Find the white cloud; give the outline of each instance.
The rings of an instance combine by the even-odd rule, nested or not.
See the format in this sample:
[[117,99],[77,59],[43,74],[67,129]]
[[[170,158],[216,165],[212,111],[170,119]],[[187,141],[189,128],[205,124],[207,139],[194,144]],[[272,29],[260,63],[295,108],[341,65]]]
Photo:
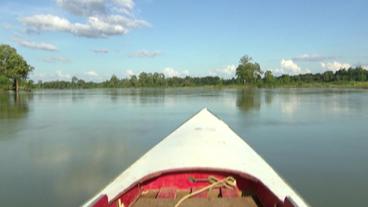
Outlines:
[[189,70],[183,70],[185,71],[181,71],[181,75],[185,76],[189,76]]
[[69,74],[62,71],[63,70],[58,70],[51,73],[41,73],[43,72],[32,73],[30,74],[30,78],[35,81],[40,81],[38,80],[47,81],[53,81],[57,80],[62,81],[70,81],[72,76],[72,75]]
[[57,4],[62,8],[72,14],[79,16],[83,16],[104,15],[113,12],[117,12],[121,13],[130,14],[131,10],[133,10],[134,6],[135,5],[133,0],[57,0]]
[[346,69],[351,67],[351,65],[347,63],[342,63],[335,61],[333,62],[321,62],[321,64],[322,68],[332,71],[337,71],[343,68],[345,68]]
[[189,71],[187,70],[182,71],[178,71],[170,67],[166,67],[163,71],[163,72],[166,77],[184,77],[189,75]]
[[125,8],[132,9],[134,6],[134,1],[132,0],[114,0],[115,3],[116,1],[116,3],[121,5],[123,7],[127,7]]
[[148,27],[149,23],[143,20],[137,19],[130,12],[134,6],[134,2],[131,0],[57,0],[58,5],[65,10],[77,16],[80,16],[86,18],[85,22],[72,22],[65,18],[49,14],[38,14],[21,18],[20,20],[26,27],[28,31],[33,31],[37,32],[44,31],[52,31],[65,32],[80,36],[94,38],[102,38],[117,35],[122,35],[135,28]]
[[67,74],[60,70],[59,70],[57,71],[56,72],[56,76],[57,80],[62,80],[69,81],[71,79],[71,75],[69,74]]
[[53,81],[57,80],[62,81],[71,81],[72,77],[75,76],[79,79],[81,79],[87,81],[95,81],[100,82],[108,79],[108,78],[112,76],[108,74],[100,74],[95,71],[97,70],[90,70],[86,72],[82,73],[78,73],[70,74],[65,72],[61,70],[58,70],[53,72],[47,73],[32,73],[30,74],[30,78],[35,81],[41,80],[44,81]]
[[142,20],[129,19],[125,17],[117,15],[109,16],[106,17],[102,16],[91,16],[87,18],[87,23],[70,23],[67,19],[52,15],[35,15],[33,16],[24,17],[21,21],[27,26],[28,30],[33,31],[58,31],[71,33],[75,35],[80,36],[92,38],[102,38],[115,35],[119,35],[126,34],[130,29],[135,28],[146,26],[149,24]]
[[45,74],[43,73],[31,73],[30,75],[30,79],[34,80],[35,81],[39,81],[40,80],[44,81],[45,79]]
[[98,76],[98,73],[96,71],[92,70],[89,71],[85,73],[87,76],[96,77]]
[[100,49],[96,49],[92,50],[94,53],[99,54],[105,54],[109,53],[109,50],[104,48],[98,48]]
[[51,57],[46,57],[41,60],[48,63],[68,63],[71,61],[67,58],[62,56],[53,56]]
[[82,16],[89,16],[103,14],[107,12],[106,10],[105,1],[103,0],[56,0],[57,4],[62,8],[67,11],[75,15]]
[[104,74],[99,73],[95,70],[92,69],[82,74],[76,74],[77,77],[86,81],[101,82],[107,80],[111,78],[111,74],[106,73]]
[[280,68],[274,69],[269,69],[277,76],[279,76],[284,74],[293,75],[303,74],[307,73],[311,73],[312,72],[308,69],[303,69],[291,59],[282,59],[280,62]]
[[45,15],[40,14],[38,15],[29,16],[22,18],[21,17],[21,22],[27,26],[29,30],[39,31],[43,30],[50,31],[67,31],[71,29],[72,25],[67,19],[52,15],[49,14]]
[[368,70],[368,65],[363,65],[362,68],[366,70]]
[[129,69],[128,70],[127,69],[125,73],[126,77],[130,78],[131,76],[136,75],[134,71]]
[[293,72],[298,71],[302,70],[301,69],[297,64],[292,61],[294,60],[288,60],[282,59],[280,65],[281,63],[281,67],[286,70],[289,70]]
[[313,54],[305,54],[292,58],[293,61],[297,61],[312,62],[318,62],[332,59],[335,57],[329,56],[324,56]]
[[307,69],[303,69],[292,60],[290,59],[282,59],[280,63],[281,69],[278,70],[277,73],[286,74],[295,75],[299,74],[310,73],[311,71]]
[[161,54],[160,51],[154,51],[142,50],[138,50],[140,51],[136,51],[129,54],[130,57],[149,57],[151,58],[159,56]]
[[49,51],[56,51],[58,50],[56,46],[52,44],[43,42],[36,42],[30,41],[23,39],[19,38],[15,38],[15,40],[20,46],[29,48],[34,49]]
[[229,65],[223,68],[212,70],[210,71],[210,75],[223,77],[226,78],[233,78],[235,76],[236,70],[236,66],[234,65]]

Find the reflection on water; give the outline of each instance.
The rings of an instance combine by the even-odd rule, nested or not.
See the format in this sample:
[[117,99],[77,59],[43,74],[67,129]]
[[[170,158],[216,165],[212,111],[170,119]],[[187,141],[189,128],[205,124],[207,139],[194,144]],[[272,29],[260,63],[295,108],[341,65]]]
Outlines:
[[[252,146],[313,206],[364,206],[366,188],[368,181],[365,177],[368,172],[368,166],[362,164],[362,160],[368,160],[367,122],[368,118],[368,92],[363,90],[287,89],[227,89],[199,88],[181,89],[146,89],[56,90],[35,91],[31,94],[0,94],[0,200],[4,206],[77,206],[92,196],[149,149],[201,108],[207,107],[223,119]],[[343,187],[346,191],[336,188],[336,183]],[[340,168],[343,161],[345,168]]]
[[257,111],[260,109],[261,105],[261,98],[259,93],[254,91],[257,89],[245,89],[243,90],[238,91],[237,95],[236,104],[239,109],[243,111],[248,112],[253,110]]
[[281,106],[281,111],[286,114],[288,115],[292,115],[297,112],[298,108],[300,104],[300,97],[297,95],[292,96],[286,95],[285,98],[284,102]]
[[29,110],[28,103],[33,98],[32,94],[26,93],[27,94],[21,93],[22,94],[8,93],[3,93],[1,94],[0,95],[0,119],[6,119],[21,118],[25,116]]
[[0,142],[11,139],[12,138],[11,134],[18,133],[19,127],[24,122],[27,117],[29,113],[30,109],[29,103],[33,101],[33,95],[29,93],[24,93],[16,94],[9,92],[10,93],[5,92],[1,93],[0,91]]
[[250,89],[244,89],[237,91],[236,95],[236,106],[238,107],[240,111],[249,112],[254,111],[258,111],[261,109],[262,105],[266,104],[268,105],[272,104],[273,98],[275,94],[275,92],[271,90],[263,90],[248,88]]
[[265,96],[265,100],[266,104],[271,104],[273,99],[274,92],[272,91],[268,91],[270,90],[264,92]]
[[[111,180],[105,178],[116,176],[112,172],[121,170],[121,164],[126,162],[129,158],[127,147],[130,144],[123,144],[110,139],[111,143],[106,140],[99,140],[95,144],[88,146],[72,143],[68,144],[63,144],[57,143],[53,144],[47,143],[32,149],[30,158],[32,162],[32,166],[40,170],[45,170],[49,171],[49,174],[53,174],[54,178],[49,184],[53,185],[53,196],[57,195],[56,201],[63,201],[64,204],[68,206],[73,206],[77,204],[75,200],[73,202],[74,195],[81,195],[87,197],[96,193],[96,189],[100,189]],[[83,200],[79,200],[79,204],[83,202]],[[79,161],[83,159],[83,163]],[[52,206],[52,202],[48,204]],[[81,150],[85,153],[80,153]]]

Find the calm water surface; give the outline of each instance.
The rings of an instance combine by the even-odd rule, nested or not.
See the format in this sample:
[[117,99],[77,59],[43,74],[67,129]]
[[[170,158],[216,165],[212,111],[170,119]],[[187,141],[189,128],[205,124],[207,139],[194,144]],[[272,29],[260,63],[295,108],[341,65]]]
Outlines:
[[207,107],[226,122],[257,151],[313,206],[365,206],[368,193],[368,90],[312,89],[241,90],[233,89],[201,89],[145,89],[36,91],[31,94],[22,94],[17,97],[12,94],[4,93],[0,94],[0,200],[3,206],[78,206],[93,195],[144,153],[184,121],[202,108]]

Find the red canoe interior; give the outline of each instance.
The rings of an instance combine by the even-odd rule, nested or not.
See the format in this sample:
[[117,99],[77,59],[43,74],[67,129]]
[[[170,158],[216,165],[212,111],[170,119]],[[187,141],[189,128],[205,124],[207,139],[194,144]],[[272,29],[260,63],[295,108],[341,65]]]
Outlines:
[[[246,206],[253,207],[257,206],[272,207],[296,207],[288,196],[282,200],[278,199],[267,187],[257,180],[245,174],[232,172],[201,170],[195,171],[191,170],[189,171],[163,172],[148,176],[126,190],[122,189],[122,194],[113,199],[109,202],[106,195],[102,196],[96,200],[92,206],[97,207],[137,207],[148,206],[173,207],[182,197],[209,185],[209,182],[205,180],[210,176],[213,176],[220,180],[230,176],[236,178],[236,187],[232,188],[220,187],[211,189],[196,195],[185,200],[179,207],[205,206],[230,206]],[[190,178],[198,179],[198,182],[193,182]]]

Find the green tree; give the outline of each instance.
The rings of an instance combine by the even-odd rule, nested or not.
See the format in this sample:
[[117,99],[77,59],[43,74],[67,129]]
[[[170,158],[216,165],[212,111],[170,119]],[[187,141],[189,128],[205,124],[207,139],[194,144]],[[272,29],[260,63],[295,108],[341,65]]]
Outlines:
[[72,84],[76,84],[78,82],[78,78],[75,76],[73,76],[71,80]]
[[328,82],[333,81],[334,77],[334,73],[331,71],[328,71],[324,72],[322,76],[323,76],[323,81]]
[[362,69],[364,68],[360,66],[355,69],[356,71],[356,76],[355,74],[356,78],[354,78],[358,81],[366,81],[367,79],[367,75],[368,75],[366,70]]
[[[86,83],[85,82],[84,80],[80,79],[78,79],[76,83],[79,89],[80,88],[85,88]],[[73,85],[72,87],[74,87]]]
[[138,79],[136,75],[132,75],[130,78],[130,85],[133,87],[137,87],[138,85]]
[[109,82],[110,82],[110,87],[113,87],[114,88],[118,87],[119,81],[119,80],[116,75],[112,75],[112,76]]
[[0,45],[0,75],[2,75],[8,78],[13,80],[13,88],[17,93],[19,90],[19,84],[20,80],[25,79],[26,79],[28,75],[33,69],[33,67],[28,64],[21,55],[18,54],[16,50],[8,45]]
[[8,89],[8,88],[11,83],[12,82],[8,79],[10,78],[5,77],[5,76],[0,74],[0,91],[1,93],[1,89]]
[[264,77],[264,81],[267,83],[273,83],[275,79],[272,73],[272,71],[266,71]]
[[237,79],[244,83],[254,83],[260,79],[261,79],[262,72],[259,64],[255,62],[252,62],[252,58],[246,55],[240,59],[240,62],[237,68],[236,69],[236,75]]
[[155,72],[153,75],[153,85],[157,87],[158,86],[165,86],[165,76],[164,74]]
[[291,76],[286,74],[282,75],[278,78],[282,84],[289,84],[291,81]]
[[139,85],[142,87],[148,87],[150,84],[150,74],[145,72],[141,72],[139,75]]

